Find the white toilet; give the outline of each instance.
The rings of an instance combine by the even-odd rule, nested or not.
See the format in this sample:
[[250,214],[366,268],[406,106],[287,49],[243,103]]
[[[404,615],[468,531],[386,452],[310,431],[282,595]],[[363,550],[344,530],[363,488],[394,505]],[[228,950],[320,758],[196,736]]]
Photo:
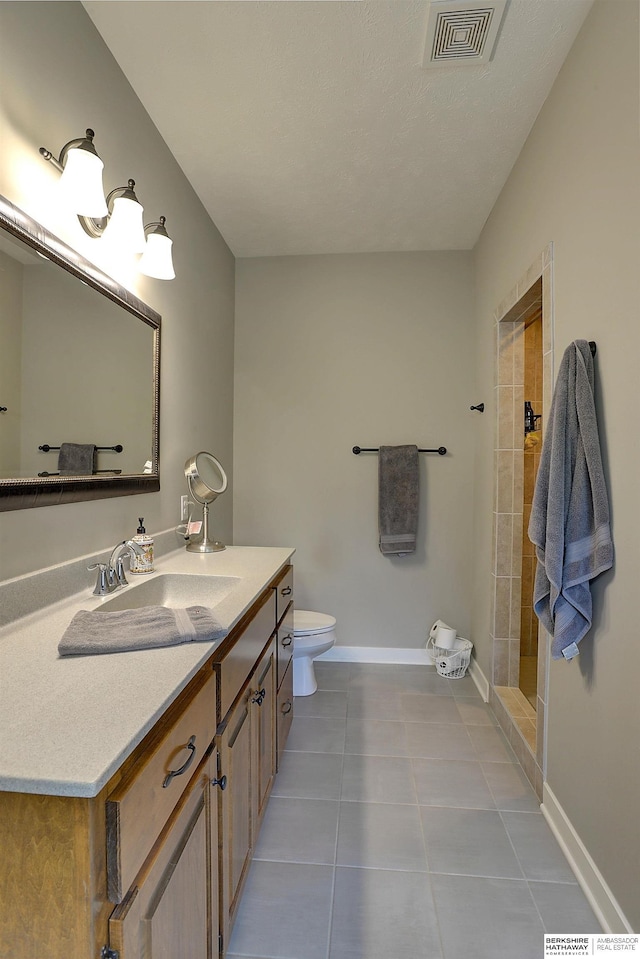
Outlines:
[[293,690],[294,696],[307,696],[315,693],[317,686],[313,662],[314,658],[325,652],[335,644],[336,638],[335,628],[336,619],[330,615],[311,611],[294,609],[293,684]]

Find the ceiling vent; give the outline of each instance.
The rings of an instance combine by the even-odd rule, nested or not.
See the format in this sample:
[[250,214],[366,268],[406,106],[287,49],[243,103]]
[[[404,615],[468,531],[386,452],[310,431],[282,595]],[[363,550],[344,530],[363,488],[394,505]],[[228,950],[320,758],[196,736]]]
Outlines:
[[423,67],[457,63],[478,64],[487,63],[492,59],[498,35],[504,16],[508,0],[440,0],[432,0],[429,7]]

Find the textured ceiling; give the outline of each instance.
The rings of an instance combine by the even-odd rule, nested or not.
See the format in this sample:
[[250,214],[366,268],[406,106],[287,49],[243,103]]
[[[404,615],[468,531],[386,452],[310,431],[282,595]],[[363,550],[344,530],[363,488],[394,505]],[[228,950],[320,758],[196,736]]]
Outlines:
[[426,0],[180,0],[85,0],[85,8],[234,254],[241,257],[285,254],[472,249],[593,0],[510,0],[493,60],[485,65],[422,66],[428,7]]

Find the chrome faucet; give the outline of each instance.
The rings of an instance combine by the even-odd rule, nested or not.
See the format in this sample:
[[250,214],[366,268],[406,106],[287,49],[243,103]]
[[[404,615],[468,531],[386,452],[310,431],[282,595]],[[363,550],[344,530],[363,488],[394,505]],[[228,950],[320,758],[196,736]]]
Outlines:
[[131,557],[144,554],[142,550],[133,540],[119,542],[112,551],[108,563],[96,563],[89,566],[87,570],[99,570],[93,594],[99,596],[107,595],[119,588],[128,586],[124,567],[123,554],[128,551]]

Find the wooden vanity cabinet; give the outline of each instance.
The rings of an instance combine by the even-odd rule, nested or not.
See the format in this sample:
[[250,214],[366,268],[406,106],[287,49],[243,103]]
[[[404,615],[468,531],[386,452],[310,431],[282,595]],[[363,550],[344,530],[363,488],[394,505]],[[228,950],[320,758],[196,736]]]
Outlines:
[[265,591],[95,798],[0,793],[0,959],[30,959],[45,955],[50,959],[216,959],[224,953],[276,770],[276,738],[282,747],[285,731],[278,719],[281,695],[288,695],[287,677],[292,675],[287,644],[282,655],[278,644],[286,610],[292,607],[288,587],[292,587],[292,570],[289,566]]

